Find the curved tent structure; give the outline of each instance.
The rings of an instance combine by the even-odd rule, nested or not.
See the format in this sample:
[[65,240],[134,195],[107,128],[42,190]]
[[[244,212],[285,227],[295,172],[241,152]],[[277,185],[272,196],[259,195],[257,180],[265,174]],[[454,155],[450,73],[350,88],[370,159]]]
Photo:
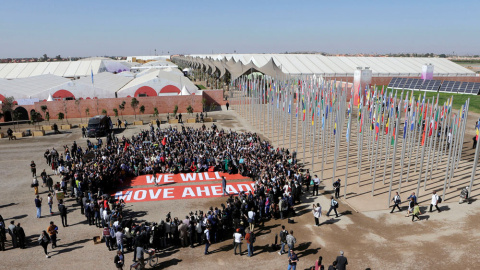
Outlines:
[[[179,95],[184,86],[189,93],[194,93],[197,91],[197,87],[186,77],[177,68],[178,72],[171,72],[160,70],[148,70],[143,75],[132,80],[117,92],[118,97],[130,97],[142,95],[150,96],[155,94],[158,95]],[[150,89],[154,89],[153,93]]]
[[427,63],[435,65],[434,76],[458,76],[471,77],[476,76],[475,72],[456,64],[445,58],[417,58],[395,57],[373,57],[325,56],[317,54],[223,54],[221,55],[200,55],[178,56],[171,58],[175,61],[178,61],[194,68],[203,68],[208,74],[212,74],[218,69],[221,77],[228,71],[234,79],[251,70],[255,70],[271,76],[277,76],[290,75],[294,76],[309,75],[318,75],[328,77],[353,77],[354,71],[357,67],[369,67],[373,72],[372,76],[377,77],[384,77],[405,76],[416,77],[421,76],[422,66]]

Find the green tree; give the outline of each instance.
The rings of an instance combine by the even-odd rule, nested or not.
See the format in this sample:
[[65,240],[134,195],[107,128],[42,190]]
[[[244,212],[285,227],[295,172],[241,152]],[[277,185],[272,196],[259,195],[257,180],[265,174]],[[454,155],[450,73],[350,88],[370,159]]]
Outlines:
[[64,113],[60,112],[57,114],[59,121],[60,119],[63,123],[64,116]]
[[119,109],[115,108],[113,110],[115,117],[118,117],[118,110]]
[[57,55],[55,59],[57,60],[61,60],[61,58],[62,60],[61,55]]
[[46,112],[48,109],[47,105],[43,105],[41,106],[41,110],[44,114],[46,120]]
[[178,105],[175,105],[173,112],[173,116],[175,117],[178,110]]
[[48,58],[47,54],[44,54],[43,57],[43,61],[45,61],[45,63],[48,59]]
[[187,108],[187,112],[190,114],[193,114],[193,110],[194,111],[192,106],[190,104]]
[[133,98],[132,99],[130,104],[133,110],[134,110],[135,119],[136,121],[136,108],[138,107],[139,103],[139,102],[135,97]]
[[45,113],[45,117],[48,122],[49,122],[50,116],[50,115],[48,111]]
[[85,109],[85,113],[88,118],[90,110],[88,107]]
[[144,114],[145,112],[145,106],[143,105],[141,106],[140,106],[139,110],[141,114]]
[[119,104],[119,108],[122,113],[121,116],[122,114],[122,120],[123,118],[123,112],[125,108],[126,102],[124,101],[123,100],[121,104]]
[[2,103],[2,112],[4,113],[8,112],[12,112],[13,111],[14,101],[14,97],[6,97]]
[[158,110],[155,106],[153,116],[156,117],[160,114],[159,113]]
[[102,109],[102,113],[103,115],[107,115],[107,113],[106,109]]

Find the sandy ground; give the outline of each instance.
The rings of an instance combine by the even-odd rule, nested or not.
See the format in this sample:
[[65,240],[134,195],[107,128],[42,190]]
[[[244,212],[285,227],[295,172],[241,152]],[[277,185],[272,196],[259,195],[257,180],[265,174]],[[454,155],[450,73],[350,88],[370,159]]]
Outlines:
[[[214,254],[203,256],[203,247],[172,249],[161,252],[158,269],[249,269],[287,269],[287,255],[280,256],[269,248],[282,224],[289,230],[293,230],[297,240],[296,250],[300,258],[298,269],[306,269],[313,265],[318,256],[323,256],[325,265],[331,264],[341,249],[349,260],[349,269],[448,269],[456,268],[475,269],[478,262],[478,242],[480,235],[477,225],[480,221],[477,203],[459,205],[457,201],[458,193],[457,189],[470,180],[472,157],[467,150],[449,191],[446,203],[442,204],[442,212],[425,213],[419,223],[405,217],[405,212],[390,214],[387,210],[387,199],[381,178],[377,179],[378,188],[375,196],[371,197],[371,182],[368,168],[364,167],[361,176],[361,186],[357,187],[358,172],[355,159],[350,158],[349,175],[353,180],[348,186],[347,201],[340,200],[340,218],[321,218],[322,225],[315,228],[310,204],[320,202],[326,212],[330,193],[333,157],[331,152],[324,173],[326,189],[321,191],[325,196],[314,197],[306,194],[297,208],[298,215],[295,219],[295,224],[288,224],[284,221],[272,220],[256,230],[257,238],[254,257],[234,256],[231,240],[213,244],[210,249]],[[49,221],[53,220],[57,225],[62,223],[60,217],[47,215],[48,207],[44,204],[41,219],[35,219],[34,192],[30,186],[31,180],[29,166],[30,160],[36,160],[38,173],[45,169],[50,173],[43,158],[44,149],[70,144],[75,140],[81,145],[86,144],[78,128],[62,134],[35,138],[23,138],[16,141],[0,140],[0,213],[8,223],[13,220],[22,224],[29,240],[28,248],[24,250],[11,248],[10,236],[7,236],[7,251],[0,253],[0,269],[58,269],[62,268],[77,269],[115,269],[113,262],[114,252],[109,252],[104,244],[94,245],[92,239],[102,231],[94,226],[88,226],[77,205],[71,200],[65,201],[70,211],[68,218],[70,226],[66,229],[60,226],[58,247],[51,252],[52,257],[48,259],[43,255],[43,250],[36,242],[39,233],[47,228]],[[224,198],[133,203],[127,206],[126,213],[140,221],[158,221],[165,218],[166,213],[171,211],[173,216],[181,218],[189,211],[220,205]],[[234,111],[224,111],[211,113],[215,118],[219,127],[241,130],[263,131],[264,122],[257,122],[253,125]],[[435,187],[438,177],[434,169],[431,183],[420,199],[423,213],[428,203],[428,191]],[[341,178],[345,168],[345,158],[340,158],[336,176]],[[137,126],[123,131],[120,135],[130,135],[148,126]],[[402,197],[406,197],[412,187],[406,183],[402,188]],[[321,165],[316,158],[313,173],[318,173]],[[46,201],[47,189],[40,187],[41,195]],[[126,253],[127,263],[133,259],[133,253]],[[312,157],[308,152],[305,159],[308,167]],[[264,137],[273,139],[272,134],[260,132]],[[465,151],[470,145],[472,140],[466,139]],[[476,185],[474,195],[474,200],[480,191]],[[281,140],[276,139],[274,145],[281,145]],[[411,176],[416,182],[415,173],[411,172]],[[302,158],[301,146],[298,157]]]

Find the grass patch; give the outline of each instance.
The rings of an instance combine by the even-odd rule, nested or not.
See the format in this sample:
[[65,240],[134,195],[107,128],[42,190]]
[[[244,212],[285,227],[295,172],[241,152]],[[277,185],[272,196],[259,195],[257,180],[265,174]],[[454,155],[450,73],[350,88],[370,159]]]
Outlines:
[[[463,104],[464,106],[466,99],[470,98],[469,108],[469,112],[480,113],[480,95],[460,94],[439,93],[437,92],[426,92],[426,99],[430,99],[433,97],[437,98],[437,93],[439,100],[438,104],[444,105],[442,104],[447,101],[447,99],[453,96],[453,102],[452,106],[454,110],[459,110]],[[424,91],[420,91],[416,90],[418,91],[414,91],[414,96],[417,101],[418,99],[418,95],[422,95],[423,98]],[[399,99],[402,90],[398,89],[397,96]],[[377,85],[377,89],[381,92],[382,86]],[[411,90],[405,90],[404,95],[404,99],[407,92],[411,92]],[[389,94],[391,90],[389,88],[388,92]],[[386,89],[386,86],[383,87]]]
[[200,88],[198,89],[202,90],[207,88],[203,85],[201,84],[196,84],[197,88]]

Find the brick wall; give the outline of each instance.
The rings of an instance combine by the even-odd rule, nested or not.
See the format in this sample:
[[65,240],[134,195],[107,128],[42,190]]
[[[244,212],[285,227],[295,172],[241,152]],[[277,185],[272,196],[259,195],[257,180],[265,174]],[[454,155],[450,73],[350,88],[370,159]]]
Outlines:
[[[56,101],[49,102],[45,101],[38,102],[33,105],[23,106],[28,112],[33,109],[43,115],[41,108],[42,105],[47,105],[50,116],[50,119],[58,119],[58,113],[61,112],[65,114],[65,107],[67,112],[67,118],[75,118],[86,117],[85,109],[89,107],[89,116],[101,114],[103,109],[106,109],[108,115],[114,115],[113,109],[115,108],[119,111],[119,115],[134,115],[134,111],[130,104],[132,99],[127,97],[125,98],[91,99],[75,101],[76,100]],[[145,107],[145,114],[153,114],[155,106],[157,108],[159,113],[172,113],[176,104],[178,107],[178,112],[185,113],[187,112],[187,108],[190,104],[196,113],[202,111],[202,95],[192,95],[190,96],[166,96],[144,97],[137,97],[139,103],[135,114],[140,115],[139,109],[143,104]],[[124,100],[126,102],[124,111],[120,111],[118,107]],[[3,122],[3,117],[0,121]],[[217,98],[215,93],[214,97]]]
[[213,103],[216,105],[225,105],[226,103],[225,99],[224,101],[223,90],[221,89],[217,89],[219,90],[205,90],[203,91],[203,95],[206,100],[206,104],[210,104]]

